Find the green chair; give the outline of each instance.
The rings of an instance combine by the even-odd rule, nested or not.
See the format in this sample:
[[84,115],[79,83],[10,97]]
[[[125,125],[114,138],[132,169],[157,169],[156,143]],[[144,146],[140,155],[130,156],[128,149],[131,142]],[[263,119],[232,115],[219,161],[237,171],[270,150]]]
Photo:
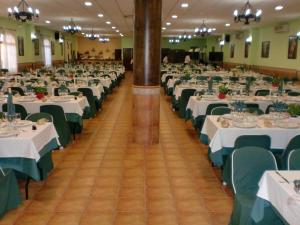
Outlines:
[[184,89],[181,94],[180,98],[179,99],[179,112],[180,118],[182,118],[186,119],[187,118],[186,111],[187,112],[186,108],[190,97],[193,96],[196,90],[194,89]]
[[213,76],[212,79],[214,82],[219,83],[224,79],[220,76]]
[[235,149],[246,147],[258,147],[266,149],[270,149],[271,144],[271,140],[270,136],[266,135],[241,135],[243,136],[239,136],[235,141],[234,148]]
[[256,81],[256,78],[251,76],[248,76],[244,79],[248,82],[252,82]]
[[[15,106],[15,111],[16,113],[20,113],[21,119],[24,120],[27,116],[28,114],[24,106],[23,106],[19,104],[14,104]],[[2,105],[2,110],[3,112],[7,112],[7,103],[6,103]]]
[[[63,89],[60,87],[58,88],[54,88],[54,96],[59,96],[59,90]],[[70,90],[66,87],[62,88],[68,91],[68,93],[70,93]]]
[[255,96],[266,96],[270,95],[270,90],[264,89],[260,90],[258,90],[255,92]]
[[231,109],[228,107],[222,106],[218,106],[220,107],[216,107],[212,109],[211,114],[212,115],[220,115],[229,114],[231,113]]
[[257,108],[246,108],[245,111],[246,112],[257,115],[263,115],[264,113],[261,109]]
[[11,90],[14,91],[18,92],[20,94],[18,95],[25,96],[23,89],[19,87],[11,87]]
[[298,149],[300,148],[300,135],[296,135],[298,136],[293,137],[289,142],[286,148],[282,153],[282,154],[278,156],[276,154],[276,158],[280,169],[284,170],[287,169],[288,165],[288,159],[289,155],[293,150]]
[[291,151],[288,157],[287,168],[289,170],[300,170],[300,149],[296,149]]
[[290,91],[288,92],[288,96],[300,96],[300,92]]
[[206,111],[206,115],[212,115],[212,113],[213,109],[214,109],[218,107],[228,107],[228,105],[224,103],[212,103],[208,105]]
[[44,105],[40,107],[40,112],[47,113],[51,115],[52,115],[54,125],[59,136],[59,139],[61,146],[65,146],[70,143],[71,139],[71,135],[70,126],[67,121],[65,115],[64,111],[62,107],[57,105]]
[[[229,225],[253,225],[254,223],[251,217],[252,208],[256,199],[256,194],[258,190],[258,184],[264,172],[268,170],[277,170],[276,160],[275,159],[271,152],[263,148],[255,147],[243,147],[245,148],[236,149],[232,154],[232,164],[231,162],[232,172],[231,176],[232,178],[232,183],[234,194],[234,206]],[[257,224],[264,225],[278,224],[277,223],[278,218],[273,213],[273,216],[267,218],[259,223]],[[272,211],[269,207],[268,209]]]
[[29,120],[33,122],[36,122],[41,119],[46,119],[50,122],[53,122],[53,118],[51,114],[42,112],[38,113],[33,113],[28,115],[28,116],[24,119]]
[[229,81],[233,83],[237,83],[239,81],[239,77],[231,76],[230,78],[229,76]]
[[266,82],[272,83],[273,79],[274,78],[270,76],[266,76],[261,79]]
[[87,117],[89,118],[97,116],[96,115],[96,107],[95,98],[94,98],[92,90],[89,88],[79,88],[76,90],[83,93],[83,94],[87,99],[90,107],[89,110]]
[[197,76],[196,79],[198,81],[206,81],[208,78],[208,76]]

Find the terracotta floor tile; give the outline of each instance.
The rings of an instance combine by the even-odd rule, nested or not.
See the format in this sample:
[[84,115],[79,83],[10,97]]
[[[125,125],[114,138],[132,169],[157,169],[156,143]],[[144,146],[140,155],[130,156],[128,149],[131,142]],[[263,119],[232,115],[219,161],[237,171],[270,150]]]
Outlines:
[[[189,213],[181,214],[179,215],[179,219],[180,225],[211,225],[211,222],[210,217],[208,213],[202,213],[196,212],[198,213]],[[226,224],[228,223],[224,224],[221,223],[217,225],[228,225]]]
[[84,186],[82,187],[74,187],[69,189],[64,193],[63,198],[66,199],[73,200],[71,199],[83,198],[87,198],[91,196],[92,188],[92,186]]
[[64,199],[59,203],[58,204],[55,210],[56,212],[65,213],[80,213],[84,211],[88,200],[87,198],[79,198],[77,199]]
[[92,197],[95,198],[99,198],[116,199],[118,196],[118,189],[120,188],[114,187],[115,188],[111,187],[94,187],[91,193]]
[[169,187],[155,188],[149,187],[151,188],[147,188],[147,198],[151,200],[154,199],[172,199],[173,197],[171,190],[171,188]]
[[176,211],[175,207],[175,203],[173,199],[171,198],[167,199],[154,199],[148,200],[148,211],[151,213],[161,213],[174,212]]
[[56,213],[51,219],[48,224],[49,225],[78,225],[80,224],[80,220],[82,215],[79,213]]
[[145,214],[141,213],[138,214],[134,213],[118,213],[116,216],[115,220],[114,225],[145,225],[146,223],[146,219]]
[[202,200],[200,199],[190,199],[186,200],[177,200],[176,202],[177,210],[182,213],[192,213],[203,212],[207,212],[207,210],[204,205]]
[[81,220],[80,225],[113,225],[113,214],[111,213],[112,214],[107,213],[103,214],[97,213],[89,212],[84,214]]
[[133,212],[137,213],[145,212],[146,208],[145,202],[144,198],[120,198],[119,201],[118,205],[117,210],[123,212]]
[[51,213],[37,213],[39,214],[33,213],[34,214],[27,213],[29,214],[26,214],[17,219],[16,223],[14,224],[19,225],[44,225],[48,222],[52,215]]
[[96,198],[95,198],[91,198],[93,199],[90,199],[87,205],[87,212],[92,212],[96,213],[97,212],[101,214],[101,213],[106,212],[114,212],[116,208],[116,206],[117,200],[115,199]]
[[179,225],[177,215],[174,213],[165,213],[163,214],[149,214],[148,217],[148,225]]

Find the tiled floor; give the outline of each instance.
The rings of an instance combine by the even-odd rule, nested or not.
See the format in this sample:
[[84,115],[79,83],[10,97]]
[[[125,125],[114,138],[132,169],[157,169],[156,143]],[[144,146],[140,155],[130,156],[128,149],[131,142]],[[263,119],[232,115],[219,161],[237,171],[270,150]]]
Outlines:
[[131,117],[132,113],[131,94],[132,74],[126,74],[127,78],[104,103],[103,110],[96,118],[86,122],[84,131],[71,146],[62,151],[54,152],[55,169],[45,182],[33,182],[30,187],[30,200],[24,202],[18,209],[8,212],[4,218],[0,221],[0,225],[104,225],[208,225],[227,225],[232,208],[232,197],[223,190],[220,182],[206,155],[206,147],[199,142],[196,135],[190,124],[183,121],[171,109],[169,99],[162,94],[161,105],[160,144],[146,149],[131,142]]

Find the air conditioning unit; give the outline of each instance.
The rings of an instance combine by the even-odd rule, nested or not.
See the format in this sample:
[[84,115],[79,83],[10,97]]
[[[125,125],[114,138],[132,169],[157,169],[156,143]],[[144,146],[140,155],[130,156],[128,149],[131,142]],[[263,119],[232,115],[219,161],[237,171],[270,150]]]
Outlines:
[[277,33],[285,33],[289,32],[289,24],[279,24],[274,27],[274,32]]

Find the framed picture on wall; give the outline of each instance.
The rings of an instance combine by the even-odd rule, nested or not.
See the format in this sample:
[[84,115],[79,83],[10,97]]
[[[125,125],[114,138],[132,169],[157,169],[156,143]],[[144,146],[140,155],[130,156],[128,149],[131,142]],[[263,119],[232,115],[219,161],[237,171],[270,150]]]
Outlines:
[[244,55],[245,58],[248,58],[249,54],[249,45],[251,45],[247,42],[245,42],[245,46]]
[[261,57],[264,58],[269,58],[270,45],[270,41],[263,41],[262,44]]
[[297,51],[298,37],[296,36],[289,36],[288,54],[288,59],[296,59],[297,57]]
[[34,42],[34,55],[37,56],[40,54],[39,39],[36,39],[32,42]]
[[24,37],[20,36],[19,35],[17,39],[18,43],[18,55],[20,56],[24,56]]
[[51,41],[51,54],[54,55],[55,55],[55,42],[53,41]]
[[234,58],[235,44],[231,44],[230,49],[230,58]]

